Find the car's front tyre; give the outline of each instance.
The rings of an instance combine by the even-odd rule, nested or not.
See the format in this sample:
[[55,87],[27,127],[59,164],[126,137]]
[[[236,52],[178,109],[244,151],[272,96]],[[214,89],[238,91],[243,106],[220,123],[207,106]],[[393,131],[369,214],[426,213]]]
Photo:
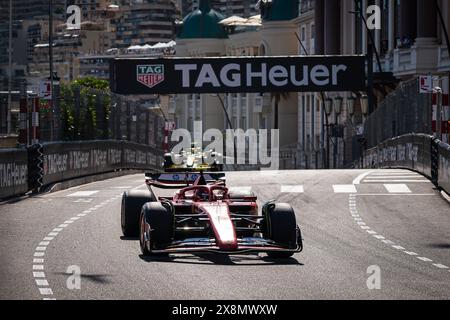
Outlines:
[[[297,225],[294,211],[291,205],[283,203],[269,203],[264,206],[263,211],[264,220],[263,235],[266,238],[272,240],[278,244],[283,246],[291,250],[295,250],[298,245],[298,241],[299,229]],[[292,251],[275,251],[273,252],[268,252],[268,256],[272,258],[290,258],[295,253]]]
[[151,202],[146,204],[142,207],[142,211],[140,217],[140,232],[139,236],[141,251],[144,256],[152,254],[152,249],[156,249],[160,248],[164,245],[168,244],[172,241],[174,233],[174,215],[170,207],[166,206],[159,202]]

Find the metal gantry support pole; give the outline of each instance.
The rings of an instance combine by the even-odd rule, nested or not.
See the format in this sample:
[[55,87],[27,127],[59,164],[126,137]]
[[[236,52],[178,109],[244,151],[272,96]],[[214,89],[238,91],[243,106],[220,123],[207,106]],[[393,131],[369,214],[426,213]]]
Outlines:
[[443,99],[442,82],[442,78],[440,78],[439,81],[439,87],[435,89],[436,91],[437,116],[436,119],[436,138],[442,141],[442,119]]
[[10,135],[12,130],[11,116],[12,106],[11,107],[12,101],[11,93],[12,89],[12,7],[12,0],[10,0],[9,3],[9,46],[8,51],[9,69],[8,90],[8,96],[7,117],[7,134]]
[[49,55],[50,85],[51,89],[50,110],[50,140],[53,141],[54,119],[54,90],[53,86],[54,82],[53,75],[53,1],[49,0]]

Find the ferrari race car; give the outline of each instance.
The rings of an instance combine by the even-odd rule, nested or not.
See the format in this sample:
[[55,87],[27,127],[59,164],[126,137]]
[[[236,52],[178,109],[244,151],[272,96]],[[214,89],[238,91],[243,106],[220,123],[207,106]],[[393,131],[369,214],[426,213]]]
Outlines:
[[[273,258],[287,258],[303,249],[300,229],[297,225],[294,211],[289,204],[277,203],[270,201],[263,206],[261,214],[259,215],[256,196],[251,192],[232,192],[225,186],[223,173],[201,173],[197,174],[187,174],[181,179],[179,174],[146,174],[147,191],[128,191],[123,194],[121,212],[121,223],[123,235],[127,237],[138,237],[143,255],[150,255],[178,253],[206,253],[240,254],[262,252]],[[156,197],[152,190],[152,186],[178,189],[172,197]]]
[[215,171],[215,172],[223,170],[223,164],[222,155],[216,152],[212,151],[203,152],[201,148],[196,147],[193,143],[189,151],[184,151],[184,150],[177,154],[171,153],[165,153],[164,158],[163,167],[165,172],[184,172]]

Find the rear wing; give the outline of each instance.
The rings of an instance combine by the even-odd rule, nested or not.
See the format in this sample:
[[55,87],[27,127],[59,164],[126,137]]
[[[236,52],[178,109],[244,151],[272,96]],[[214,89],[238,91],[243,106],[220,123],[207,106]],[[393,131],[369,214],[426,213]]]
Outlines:
[[[145,173],[145,180],[147,185],[152,186],[159,188],[166,189],[179,189],[187,187],[194,184],[195,181],[200,177],[202,173],[182,172],[175,172],[171,173]],[[208,184],[225,184],[225,173],[219,172],[207,172],[202,174]]]

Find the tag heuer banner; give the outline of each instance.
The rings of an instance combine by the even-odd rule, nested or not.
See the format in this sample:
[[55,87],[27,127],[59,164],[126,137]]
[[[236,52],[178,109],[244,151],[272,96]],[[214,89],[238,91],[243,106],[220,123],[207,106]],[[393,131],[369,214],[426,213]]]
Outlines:
[[366,89],[365,56],[313,56],[307,57],[293,56],[285,57],[235,57],[213,58],[179,58],[115,59],[111,61],[110,83],[112,91],[119,94],[164,94],[187,93],[229,93],[300,92],[331,91],[362,91]]

